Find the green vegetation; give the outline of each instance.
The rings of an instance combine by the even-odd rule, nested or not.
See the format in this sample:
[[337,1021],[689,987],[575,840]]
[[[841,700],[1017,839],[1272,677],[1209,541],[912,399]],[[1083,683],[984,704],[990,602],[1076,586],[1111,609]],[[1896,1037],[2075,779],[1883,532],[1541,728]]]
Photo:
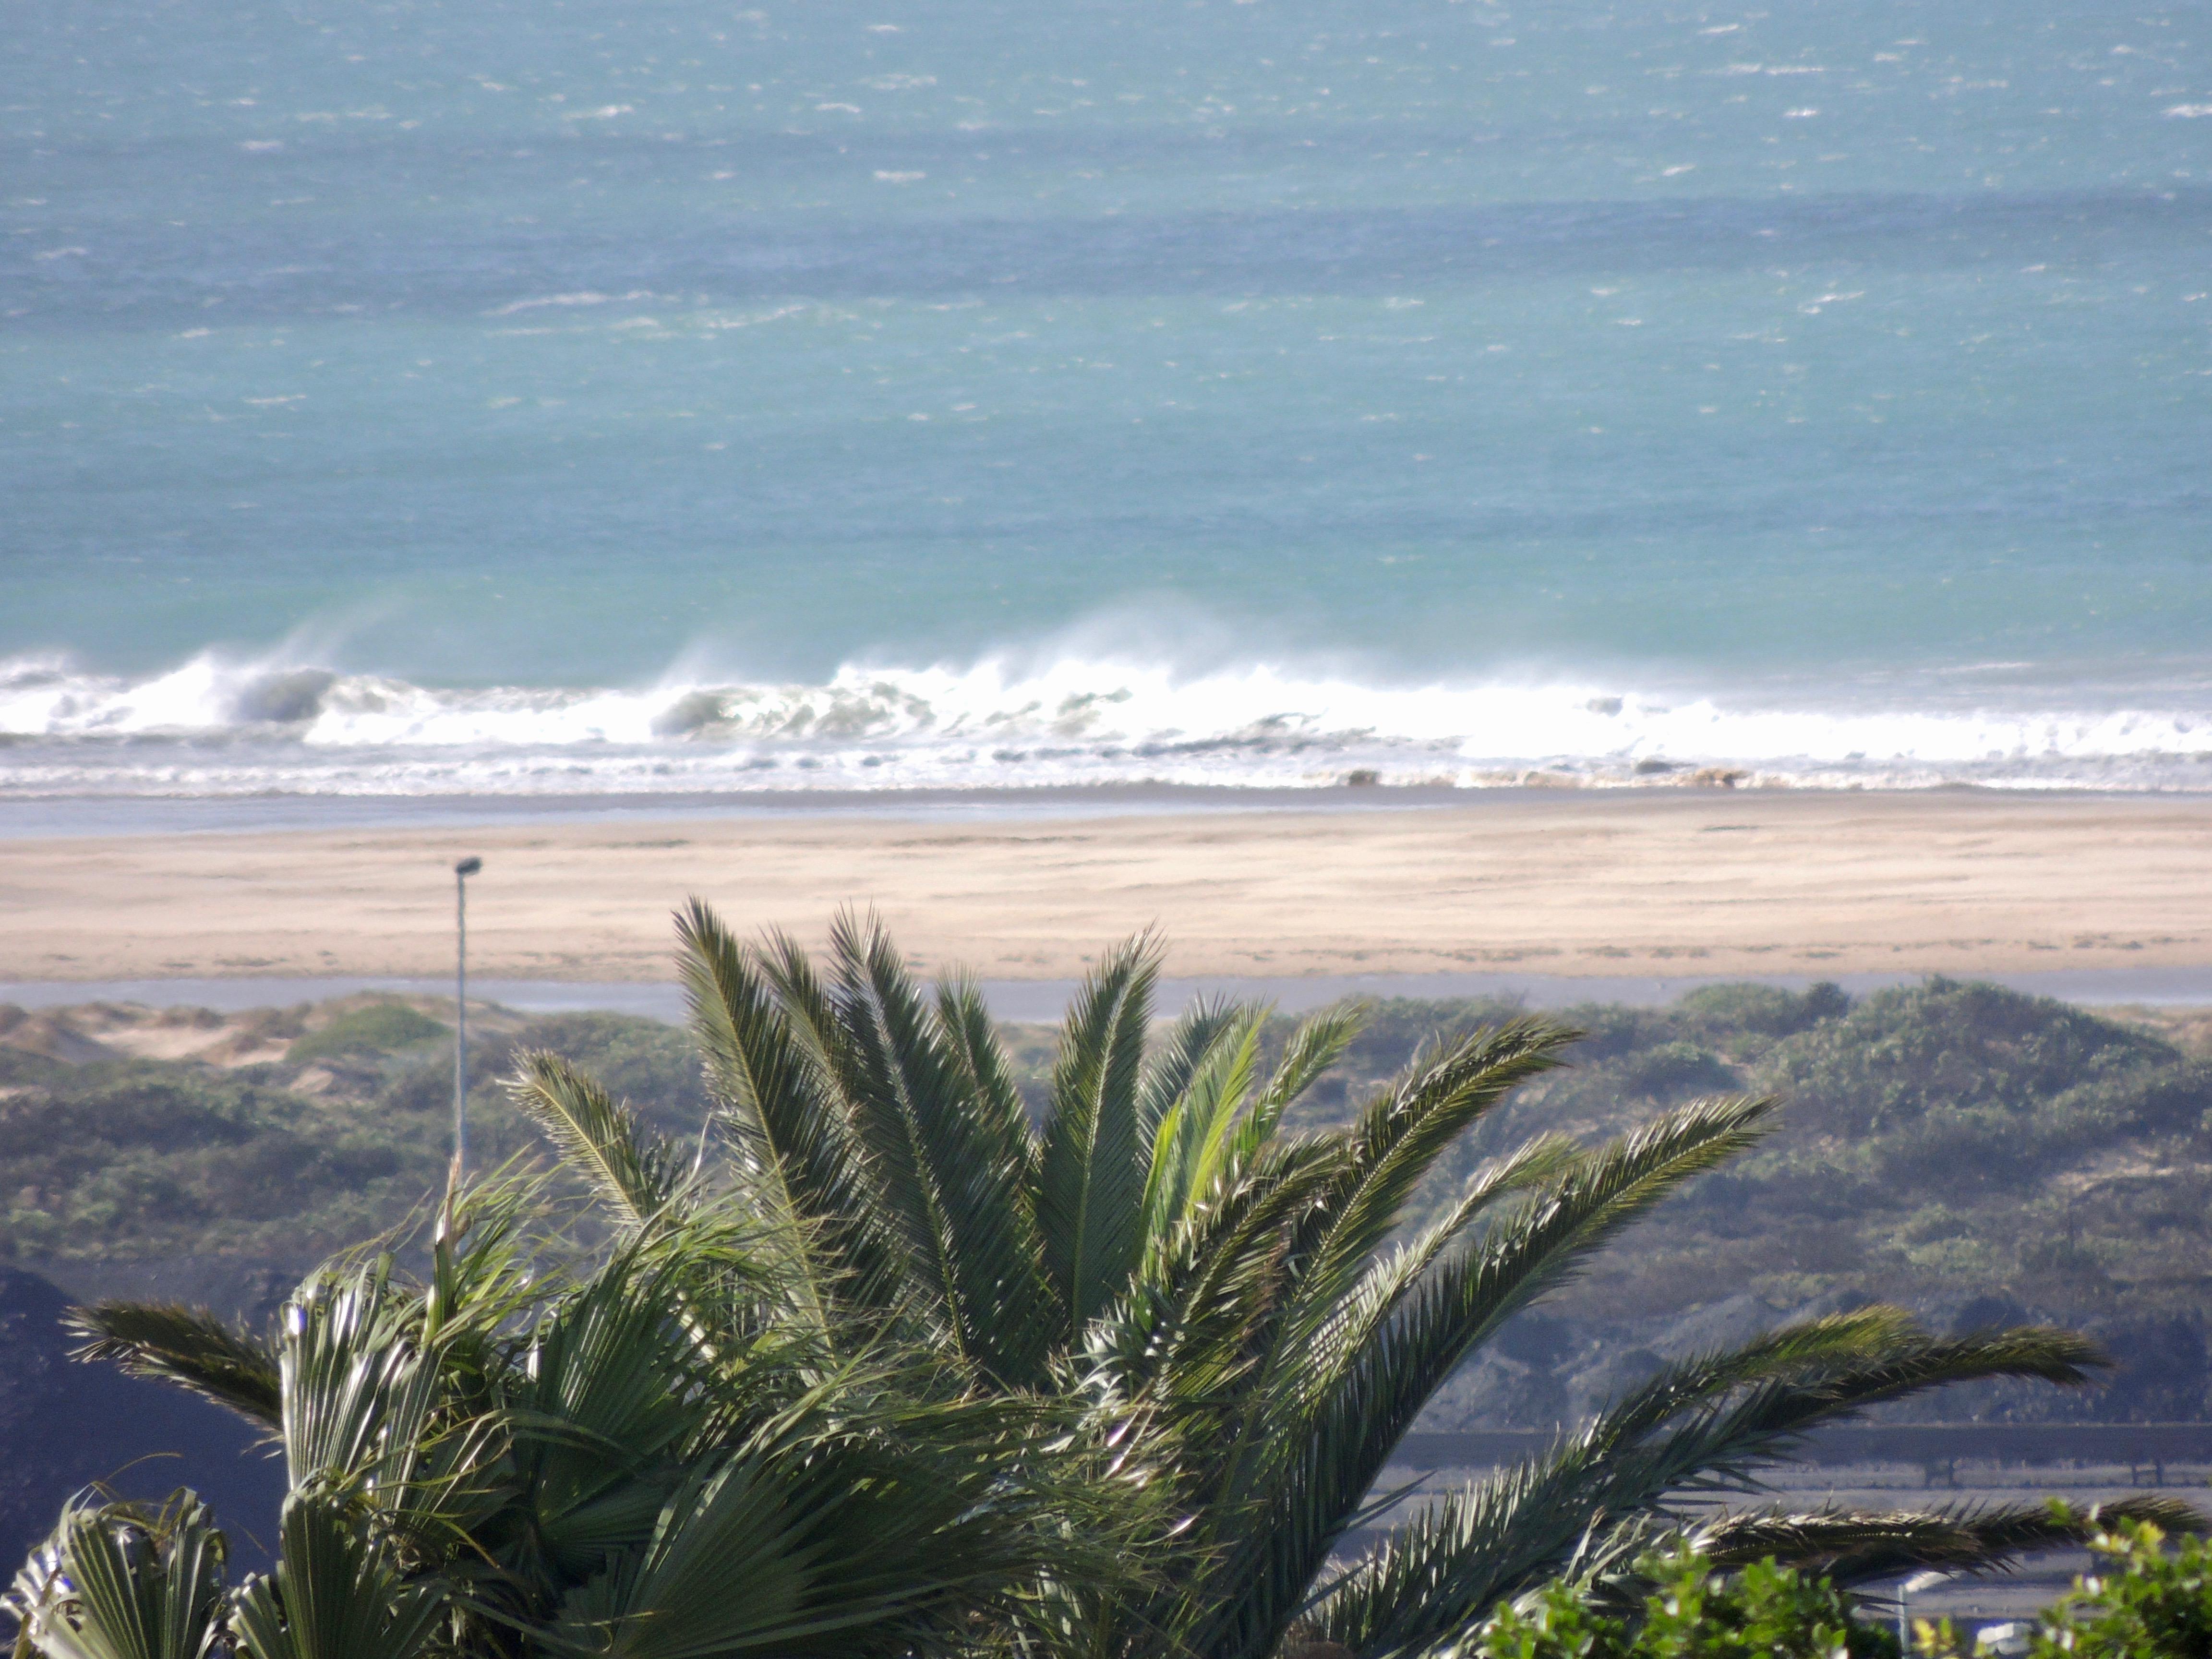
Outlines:
[[[1662,1010],[1589,1005],[1560,1015],[1588,1033],[1563,1069],[1531,1082],[1492,1127],[1447,1160],[1415,1211],[1432,1216],[1473,1167],[1510,1137],[1547,1128],[1586,1136],[1619,1133],[1707,1091],[1772,1093],[1784,1102],[1775,1132],[1749,1155],[1699,1182],[1640,1231],[1636,1251],[1611,1253],[1451,1391],[1440,1420],[1540,1428],[1586,1412],[1596,1399],[1695,1341],[1737,1337],[1787,1312],[1893,1301],[1961,1330],[2034,1316],[2096,1331],[2123,1362],[2110,1387],[2070,1399],[2000,1388],[1964,1391],[1946,1404],[1961,1415],[2194,1420],[2209,1410],[2206,1309],[2212,1304],[2212,1063],[2155,1030],[1999,988],[1937,980],[1850,1001],[1832,986],[1799,994],[1755,986],[1711,987]],[[1425,1031],[1455,1032],[1510,1010],[1451,1004],[1388,1002],[1342,1068],[1347,1089],[1302,1121],[1330,1122]]]
[[[1886,1620],[1871,1620],[1834,1579],[1761,1562],[1725,1574],[1686,1536],[1638,1559],[1625,1573],[1591,1571],[1552,1583],[1494,1614],[1453,1659],[1887,1659],[1900,1650]],[[2173,1549],[2156,1523],[2094,1512],[2078,1518],[2102,1564],[2041,1616],[2022,1649],[2030,1659],[2197,1659],[2212,1651],[2212,1553],[2201,1537],[2185,1536]],[[1913,1650],[1924,1659],[1962,1659],[1975,1650],[1948,1622],[1915,1621]]]
[[[1513,1329],[1433,1406],[1431,1424],[1540,1427],[1574,1418],[1696,1340],[1735,1340],[1788,1314],[1883,1301],[1909,1306],[1945,1329],[2039,1319],[2094,1331],[2122,1363],[2108,1387],[2068,1397],[1994,1387],[1948,1396],[1946,1409],[1976,1415],[2191,1420],[2210,1410],[2206,1317],[2212,1293],[2212,1029],[2186,1017],[2116,1018],[1984,986],[1937,981],[1852,1000],[1833,988],[1711,987],[1662,1010],[1586,1006],[1560,1017],[1589,1034],[1443,1158],[1408,1208],[1412,1226],[1436,1218],[1480,1161],[1516,1138],[1553,1129],[1585,1139],[1617,1134],[1705,1092],[1775,1093],[1784,1102],[1773,1133],[1752,1153],[1687,1188],[1640,1231],[1637,1251],[1610,1254]],[[212,1060],[132,1060],[80,1042],[77,1061],[0,1043],[0,1255],[29,1261],[252,1256],[301,1271],[324,1252],[404,1219],[441,1180],[450,1111],[451,1048],[435,1006],[386,1000],[257,1015],[228,1042],[209,1015]],[[471,1112],[487,1160],[526,1152],[536,1143],[498,1087],[516,1047],[557,1051],[603,1079],[658,1131],[696,1140],[708,1108],[698,1059],[683,1033],[647,1020],[594,1013],[530,1019],[488,1008],[472,1015]],[[1510,1004],[1386,1001],[1285,1120],[1291,1128],[1336,1127],[1425,1042],[1516,1014]],[[1045,1109],[1054,1063],[1052,1030],[1004,1027],[1011,1080],[1033,1113]],[[1276,1018],[1262,1030],[1259,1062],[1273,1064],[1293,1024]]]
[[1011,1638],[1035,1626],[1041,1583],[1107,1586],[1120,1575],[1115,1515],[1097,1513],[1097,1470],[1048,1442],[1064,1426],[906,1372],[897,1352],[796,1317],[798,1297],[742,1205],[696,1201],[595,1251],[557,1234],[557,1206],[529,1183],[493,1182],[447,1212],[422,1283],[402,1279],[388,1255],[335,1264],[307,1279],[266,1338],[180,1309],[106,1304],[87,1323],[100,1352],[191,1387],[247,1417],[281,1442],[289,1474],[274,1573],[228,1582],[225,1535],[188,1492],[161,1511],[81,1499],[15,1582],[20,1659],[196,1659],[234,1652],[258,1659],[415,1659],[422,1654],[683,1659],[747,1653],[849,1659],[942,1651],[969,1628]]
[[1606,1604],[1622,1599],[1620,1585],[1597,1585],[1589,1579],[1556,1582],[1493,1616],[1470,1645],[1463,1659],[1895,1659],[1899,1647],[1894,1634],[1860,1619],[1857,1607],[1831,1580],[1765,1561],[1753,1563],[1731,1576],[1716,1572],[1710,1559],[1685,1543],[1637,1561],[1630,1578],[1649,1582],[1638,1605],[1613,1614]]
[[[1034,1112],[971,983],[922,990],[879,927],[841,919],[823,968],[779,937],[747,947],[696,904],[679,927],[714,1133],[672,1139],[559,1054],[520,1054],[512,1096],[592,1202],[588,1215],[538,1176],[449,1194],[419,1284],[381,1255],[311,1274],[267,1337],[179,1307],[105,1302],[82,1315],[94,1356],[195,1389],[280,1434],[291,1475],[276,1577],[225,1587],[199,1512],[76,1511],[19,1593],[29,1641],[59,1659],[138,1607],[169,1608],[192,1652],[221,1620],[254,1659],[507,1651],[686,1659],[756,1650],[1267,1659],[1304,1645],[1372,1656],[1437,1654],[1571,1565],[1635,1560],[1693,1496],[1744,1491],[1807,1430],[1869,1406],[1981,1378],[2083,1382],[2094,1346],[2033,1325],[1941,1338],[1881,1306],[1802,1321],[1663,1368],[1526,1465],[1435,1498],[1352,1565],[1334,1561],[1339,1543],[1388,1515],[1376,1485],[1434,1393],[1505,1325],[1666,1198],[1757,1142],[1771,1103],[1743,1096],[1705,1098],[1587,1146],[1548,1132],[1504,1146],[1424,1225],[1407,1212],[1442,1163],[1560,1061],[1573,1030],[1516,1019],[1429,1047],[1334,1128],[1285,1127],[1312,1086],[1362,1041],[1364,1010],[1328,1012],[1292,1030],[1269,1060],[1266,1010],[1206,1004],[1157,1032],[1149,1009],[1158,956],[1142,942],[1108,954],[1071,1006]],[[1695,1543],[1714,1565],[1987,1566],[2082,1534],[2070,1516],[1986,1507],[1917,1513],[1731,1511],[1700,1522]],[[2185,1520],[2182,1506],[2152,1498],[2131,1512]],[[116,1612],[94,1607],[88,1584],[105,1577]]]
[[[1802,1319],[1658,1367],[1536,1458],[1425,1504],[1350,1563],[1336,1549],[1396,1508],[1376,1482],[1431,1399],[1464,1362],[1667,1199],[1758,1144],[1772,1103],[1738,1094],[1649,1110],[1615,1136],[1515,1135],[1516,1095],[1558,1073],[1575,1030],[1520,1018],[1437,1041],[1353,1106],[1315,1088],[1372,1041],[1367,1010],[1331,1010],[1273,1041],[1266,1009],[1204,1004],[1162,1030],[1150,1018],[1158,956],[1144,941],[1108,953],[1074,1000],[1032,1105],[972,983],[921,988],[879,927],[842,918],[821,967],[781,937],[746,946],[696,903],[680,922],[707,1121],[659,1127],[561,1054],[507,1046],[512,1113],[550,1144],[555,1168],[490,1176],[445,1194],[415,1277],[386,1247],[350,1251],[308,1275],[264,1332],[180,1306],[106,1300],[76,1314],[92,1358],[191,1389],[266,1429],[289,1471],[274,1572],[230,1583],[223,1534],[189,1492],[159,1511],[80,1498],[15,1583],[19,1659],[734,1659],[743,1654],[1079,1659],[1437,1659],[1490,1652],[1652,1655],[1860,1652],[1844,1591],[1911,1568],[1987,1569],[2124,1519],[2202,1524],[2172,1499],[2138,1497],[2094,1521],[2057,1509],[1713,1509],[1823,1422],[1962,1382],[2082,1382],[2100,1356],[2082,1338],[2038,1325],[1936,1336],[1881,1305]],[[204,1100],[179,1133],[256,1146],[303,1103]],[[662,1052],[647,1032],[588,1020],[543,1028],[651,1083]],[[386,1033],[388,1102],[417,1085],[410,1022],[356,1020],[326,1065]],[[1668,1088],[1725,1063],[1673,1036],[1619,1048]],[[1485,1136],[1493,1146],[1437,1208],[1436,1183]],[[144,1079],[94,1077],[112,1109]],[[1623,1615],[1656,1560],[1665,1583]]]
[[0,1053],[0,1191],[6,1194],[0,1245],[10,1257],[155,1257],[166,1253],[282,1255],[327,1250],[389,1224],[420,1201],[441,1174],[434,1135],[410,1122],[392,1121],[372,1103],[310,1100],[258,1077],[229,1075],[156,1061],[120,1060],[75,1066]]
[[[2099,1529],[2090,1546],[2105,1561],[2094,1573],[2077,1579],[2073,1590],[2044,1617],[2029,1650],[2031,1659],[2194,1659],[2212,1652],[2212,1551],[2201,1536],[2185,1537],[2169,1553],[2162,1530],[2152,1522],[2136,1520]],[[1919,1646],[1940,1654],[1958,1645],[1949,1631],[1921,1631]]]
[[[1831,986],[1801,994],[1756,986],[1709,988],[1663,1011],[1585,1006],[1559,1016],[1588,1032],[1565,1069],[1522,1091],[1501,1133],[1539,1123],[1578,1133],[1612,1133],[1700,1093],[1740,1090],[1777,1095],[1785,1104],[1777,1131],[1759,1150],[1669,1211],[1633,1259],[1613,1262],[1577,1296],[1576,1307],[1594,1319],[1680,1309],[1706,1299],[1714,1278],[1787,1304],[1841,1291],[1935,1306],[1997,1293],[2037,1307],[2103,1311],[2119,1296],[2145,1313],[2200,1307],[2212,1279],[2212,1066],[2146,1030],[2045,999],[1941,979],[1850,1001]],[[1351,1067],[1354,1091],[1425,1030],[1457,1030],[1500,1011],[1442,1004],[1385,1003],[1370,1039],[1373,1058]]]
[[[449,1151],[453,1078],[450,1029],[401,1004],[380,1002],[348,1010],[314,1030],[295,1011],[247,1031],[264,1048],[283,1042],[283,1058],[235,1066],[106,1055],[74,1064],[16,1047],[0,1046],[0,1259],[143,1261],[181,1256],[234,1256],[290,1262],[297,1273],[322,1255],[402,1223],[439,1189]],[[472,1131],[484,1158],[495,1164],[538,1144],[500,1086],[518,1046],[562,1054],[588,1066],[639,1103],[654,1125],[696,1136],[706,1109],[697,1058],[682,1032],[651,1021],[593,1013],[526,1019],[495,1012],[471,1053]]]
[[380,1001],[346,1012],[293,1042],[286,1054],[287,1064],[302,1065],[326,1056],[361,1055],[379,1056],[392,1054],[451,1035],[451,1028],[398,1001]]

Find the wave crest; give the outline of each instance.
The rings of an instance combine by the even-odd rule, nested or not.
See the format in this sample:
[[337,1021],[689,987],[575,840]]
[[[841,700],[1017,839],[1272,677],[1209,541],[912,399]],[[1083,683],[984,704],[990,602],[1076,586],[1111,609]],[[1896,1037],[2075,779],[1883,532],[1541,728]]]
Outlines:
[[1082,783],[1165,783],[1282,787],[1374,780],[1472,787],[1532,781],[1645,785],[1729,775],[1776,785],[1918,787],[1959,781],[2048,787],[2171,788],[2212,785],[2212,718],[2201,709],[1874,707],[1820,709],[1662,695],[1577,680],[1435,682],[1398,686],[1270,663],[1185,673],[1167,664],[1073,653],[1033,666],[1004,657],[920,669],[848,665],[822,684],[718,683],[675,675],[643,688],[441,688],[279,660],[243,660],[210,652],[142,678],[87,674],[51,658],[0,663],[0,793],[304,793],[405,794],[1045,787]]

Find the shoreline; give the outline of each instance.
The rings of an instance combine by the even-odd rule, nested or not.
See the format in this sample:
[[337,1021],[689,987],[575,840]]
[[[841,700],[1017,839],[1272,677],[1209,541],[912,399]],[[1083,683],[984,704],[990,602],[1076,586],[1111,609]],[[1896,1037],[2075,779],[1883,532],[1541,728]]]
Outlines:
[[1033,787],[504,795],[84,796],[0,799],[0,842],[66,836],[117,837],[175,834],[260,834],[352,829],[465,829],[512,824],[583,824],[778,821],[809,817],[1002,823],[1045,819],[1227,812],[1420,811],[1465,803],[1471,797],[1558,793],[1516,787],[1493,791],[1426,785],[1291,788],[1149,784],[1048,785]]
[[1383,813],[1482,808],[1496,802],[1587,799],[1974,799],[2009,801],[2212,803],[2212,789],[1997,786],[1955,780],[1910,787],[1716,784],[1707,775],[1741,770],[1718,767],[1637,781],[1593,781],[1534,773],[1545,781],[1486,785],[1337,781],[1300,787],[1182,784],[1165,782],[1037,785],[1030,787],[497,794],[0,795],[0,845],[27,840],[216,834],[297,834],[318,830],[480,829],[507,825],[778,822],[811,818],[1002,823],[1042,820],[1253,813]]
[[1297,981],[1327,975],[1483,975],[1570,979],[1978,975],[2212,965],[2212,798],[1931,793],[1528,790],[1409,811],[1208,810],[979,819],[818,813],[17,838],[0,842],[0,982],[439,977],[450,970],[453,860],[477,854],[487,867],[471,886],[471,973],[481,980],[647,984],[670,977],[670,912],[690,893],[705,895],[740,932],[775,925],[816,944],[840,904],[874,905],[925,973],[961,965],[993,981],[1073,980],[1103,946],[1152,925],[1165,935],[1170,978]]

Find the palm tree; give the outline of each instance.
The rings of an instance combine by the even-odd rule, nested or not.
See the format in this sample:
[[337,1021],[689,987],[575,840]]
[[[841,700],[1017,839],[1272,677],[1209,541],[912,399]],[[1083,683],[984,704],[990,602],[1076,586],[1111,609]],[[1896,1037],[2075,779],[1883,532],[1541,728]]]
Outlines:
[[[1404,1235],[1408,1201],[1442,1156],[1528,1079],[1558,1064],[1577,1032],[1521,1018],[1427,1051],[1338,1131],[1289,1133],[1284,1115],[1361,1029],[1358,1009],[1336,1008],[1304,1022],[1263,1075],[1264,1008],[1201,1003],[1152,1041],[1158,945],[1141,938],[1105,956],[1071,1005],[1042,1120],[1031,1122],[976,984],[955,977],[925,993],[878,923],[845,915],[833,927],[826,972],[784,935],[743,945],[697,900],[678,916],[682,969],[737,1188],[772,1225],[824,1329],[904,1333],[987,1391],[1079,1401],[1092,1436],[1177,1516],[1164,1566],[1135,1591],[1065,1605],[1069,1651],[1255,1659],[1328,1644],[1367,1659],[1433,1652],[1529,1586],[1692,1516],[1682,1505],[1743,1489],[1818,1425],[1954,1381],[2002,1376],[2078,1384],[2101,1359],[2083,1339],[2039,1327],[1939,1340],[1882,1307],[1800,1324],[1667,1370],[1540,1458],[1429,1505],[1349,1570],[1331,1565],[1338,1547],[1391,1507],[1374,1494],[1399,1443],[1437,1389],[1504,1324],[1671,1193],[1753,1142],[1775,1103],[1740,1097],[1697,1102],[1595,1149],[1541,1136],[1485,1164],[1437,1221]],[[1989,1567],[2068,1534],[2043,1511],[1783,1515],[1756,1510],[1699,1522],[1715,1558]],[[591,1107],[585,1082],[550,1060],[533,1066],[520,1097],[580,1164],[605,1171],[624,1161],[621,1118]]]
[[729,1200],[704,1194],[676,1156],[630,1127],[622,1139],[629,1163],[606,1176],[630,1200],[600,1249],[532,1233],[554,1207],[542,1184],[500,1179],[448,1202],[423,1282],[406,1282],[386,1255],[337,1262],[310,1277],[284,1309],[272,1343],[183,1309],[108,1303],[82,1315],[94,1356],[183,1383],[264,1425],[281,1447],[289,1477],[274,1574],[227,1583],[225,1538],[189,1493],[162,1510],[82,1500],[15,1581],[18,1650],[59,1659],[199,1659],[234,1644],[258,1659],[414,1659],[426,1652],[644,1658],[933,1654],[1006,1638],[1033,1620],[1039,1589],[1091,1570],[1113,1577],[1111,1514],[1085,1523],[1096,1548],[1063,1535],[1096,1485],[1071,1486],[1062,1432],[1034,1402],[960,1392],[937,1367],[791,1314],[794,1287],[763,1264],[753,1222]]
[[1433,1503],[1348,1569],[1332,1565],[1340,1545],[1390,1510],[1376,1482],[1434,1390],[1504,1323],[1662,1199],[1755,1139],[1771,1102],[1705,1100],[1593,1149],[1542,1136],[1482,1164],[1437,1221],[1407,1233],[1408,1202],[1445,1152],[1572,1042],[1573,1031],[1524,1019],[1431,1048],[1338,1131],[1291,1133],[1285,1115],[1359,1030],[1356,1009],[1317,1016],[1263,1066],[1264,1009],[1204,1004],[1153,1039],[1157,946],[1141,939],[1107,956],[1073,1003],[1042,1118],[1033,1123],[975,984],[957,978],[925,993],[878,925],[841,918],[825,973],[787,938],[743,945],[696,901],[679,919],[683,969],[725,1158],[680,1152],[558,1059],[529,1057],[514,1091],[593,1195],[600,1248],[525,1236],[547,1215],[544,1188],[493,1182],[443,1218],[427,1279],[404,1284],[384,1257],[337,1264],[304,1285],[270,1346],[183,1310],[106,1304],[85,1316],[98,1353],[200,1389],[279,1434],[293,1475],[276,1574],[228,1591],[201,1511],[75,1510],[16,1587],[28,1644],[64,1659],[197,1659],[210,1631],[265,1659],[404,1659],[431,1652],[696,1659],[757,1653],[1167,1656],[1442,1655],[1498,1605],[1559,1572],[1618,1570],[1660,1530],[1689,1525],[1719,1564],[1771,1555],[1855,1574],[1917,1565],[1989,1566],[2070,1533],[2041,1511],[1712,1513],[1703,1501],[1743,1488],[1820,1423],[1952,1381],[2000,1376],[2078,1382],[2099,1358],[2080,1338],[2036,1328],[1940,1340],[1881,1308],[1802,1324],[1666,1370],[1537,1459]]

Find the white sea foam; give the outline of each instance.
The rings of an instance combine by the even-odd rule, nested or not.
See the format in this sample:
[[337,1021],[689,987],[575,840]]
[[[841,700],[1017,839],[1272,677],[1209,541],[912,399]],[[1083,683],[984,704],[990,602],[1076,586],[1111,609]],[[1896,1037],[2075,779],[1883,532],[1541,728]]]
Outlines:
[[644,687],[443,689],[313,667],[284,656],[249,660],[208,652],[167,672],[136,678],[86,673],[55,659],[0,663],[0,794],[441,794],[1027,787],[1115,782],[1303,787],[1371,771],[1383,781],[1475,787],[1531,781],[1661,785],[1720,770],[1759,784],[1911,787],[1965,781],[1999,786],[2156,788],[2212,787],[2212,708],[1802,707],[1709,696],[1670,696],[1568,677],[1381,684],[1346,673],[1264,663],[1183,672],[1169,664],[1073,651],[1032,662],[1006,655],[925,668],[848,665],[823,684],[744,684],[678,672]]

